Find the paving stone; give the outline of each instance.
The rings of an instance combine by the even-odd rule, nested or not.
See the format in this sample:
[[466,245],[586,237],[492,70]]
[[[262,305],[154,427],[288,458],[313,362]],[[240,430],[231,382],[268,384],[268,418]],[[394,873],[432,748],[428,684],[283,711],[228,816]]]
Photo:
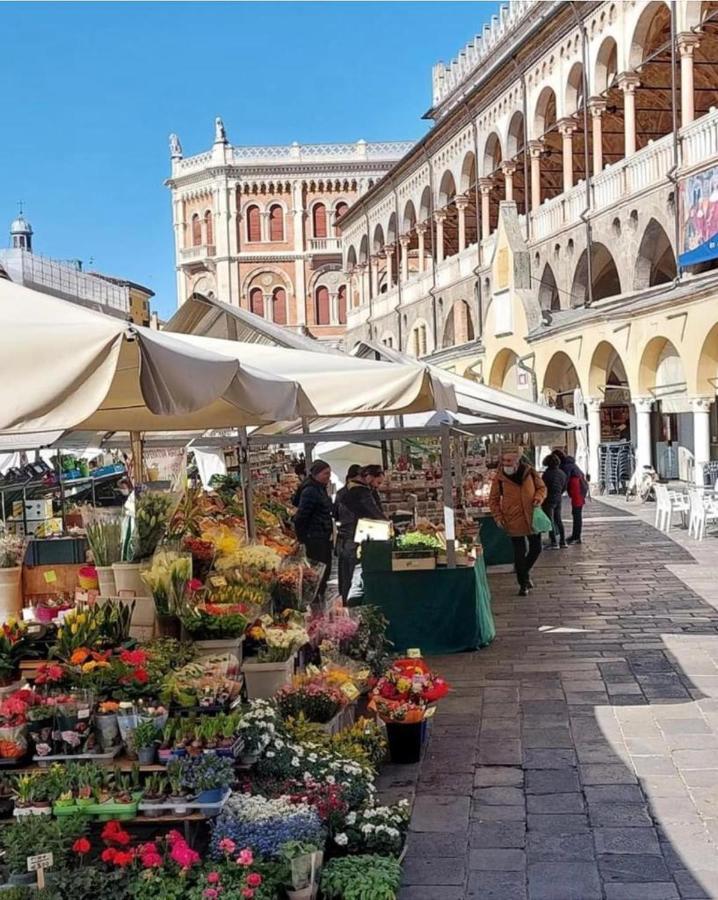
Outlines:
[[598,870],[595,864],[590,862],[565,860],[560,862],[547,861],[532,863],[528,866],[529,900],[602,900],[602,893]]
[[422,774],[418,782],[417,787],[418,791],[427,793],[470,795],[473,788],[474,776],[470,773]]
[[424,857],[412,856],[407,855],[404,861],[402,872],[402,883],[408,885],[414,884],[425,885],[456,885],[463,886],[465,879],[465,864],[464,859],[447,858],[428,856]]
[[625,883],[636,882],[640,883],[656,881],[660,882],[671,881],[671,876],[665,862],[662,857],[656,855],[638,854],[598,854],[598,862],[602,877],[605,882],[614,882]]
[[703,718],[691,718],[663,719],[660,726],[662,731],[667,734],[680,734],[684,735],[693,734],[710,734],[711,730]]
[[469,835],[469,843],[472,848],[524,848],[526,841],[526,824],[522,821],[488,822],[475,822],[471,822],[471,827]]
[[463,886],[424,886],[413,885],[400,888],[398,895],[398,900],[464,900],[465,895]]
[[606,894],[606,900],[680,900],[680,895],[673,881],[664,883],[638,884],[634,883],[624,884],[607,884],[605,888]]
[[522,732],[522,745],[528,749],[561,748],[567,748],[569,749],[573,747],[573,740],[567,726],[552,726],[544,728],[527,729]]
[[566,748],[562,749],[558,748],[550,749],[524,749],[524,754],[523,765],[525,769],[554,769],[571,768],[577,766],[577,758],[574,750]]
[[468,828],[470,802],[468,797],[456,797],[443,795],[421,794],[416,797],[412,815],[411,826],[412,831],[427,832],[466,832]]
[[481,804],[496,806],[523,806],[525,802],[524,792],[521,788],[501,786],[480,788],[474,791],[474,799],[480,807]]
[[541,794],[527,796],[527,810],[528,814],[537,813],[542,814],[561,813],[584,813],[585,805],[582,795],[574,792],[574,793]]
[[624,764],[614,763],[612,764],[587,764],[579,766],[581,780],[584,785],[631,784],[638,782],[635,775]]
[[466,893],[467,900],[526,900],[527,896],[526,887],[526,878],[524,872],[508,872],[474,871],[469,874]]
[[558,769],[556,770],[536,770],[527,772],[526,781],[526,794],[543,794],[566,793],[580,790],[577,771],[573,769]]
[[555,834],[573,834],[589,830],[587,815],[573,814],[529,814],[527,818],[528,827],[530,831],[543,831]]
[[497,806],[474,802],[471,807],[471,819],[483,822],[504,822],[508,821],[519,822],[525,822],[526,818],[526,814],[524,805]]
[[407,847],[407,858],[411,856],[446,858],[464,858],[468,850],[468,835],[464,833],[422,833],[413,831],[408,834]]
[[524,774],[521,768],[517,767],[487,766],[481,766],[476,769],[474,780],[474,786],[479,787],[502,786],[521,786],[524,781]]
[[522,761],[521,742],[517,740],[511,740],[502,742],[490,741],[481,741],[479,746],[478,759],[479,765],[519,766]]
[[634,803],[645,803],[646,801],[640,786],[636,784],[613,784],[611,785],[589,785],[584,788],[584,794],[589,805],[596,803],[611,803],[615,802]]
[[614,802],[612,803],[594,803],[589,808],[589,817],[593,827],[652,827],[653,821],[643,804]]
[[563,834],[558,834],[547,831],[533,831],[528,834],[527,851],[527,856],[530,862],[545,860],[593,860],[595,856],[593,836],[589,833]]
[[469,858],[469,870],[476,870],[499,871],[506,872],[511,871],[520,872],[524,871],[526,864],[525,852],[521,849],[491,848],[470,849]]
[[596,852],[600,854],[638,854],[661,855],[661,849],[657,833],[654,828],[628,827],[599,827],[594,830]]

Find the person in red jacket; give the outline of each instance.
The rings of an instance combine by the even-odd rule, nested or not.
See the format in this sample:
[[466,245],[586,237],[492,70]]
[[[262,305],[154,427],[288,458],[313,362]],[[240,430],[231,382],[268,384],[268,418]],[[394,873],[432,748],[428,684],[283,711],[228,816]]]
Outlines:
[[566,541],[570,544],[582,544],[582,514],[585,503],[585,496],[580,471],[574,465],[574,470],[569,477],[567,485],[567,492],[571,502],[573,523],[572,534]]

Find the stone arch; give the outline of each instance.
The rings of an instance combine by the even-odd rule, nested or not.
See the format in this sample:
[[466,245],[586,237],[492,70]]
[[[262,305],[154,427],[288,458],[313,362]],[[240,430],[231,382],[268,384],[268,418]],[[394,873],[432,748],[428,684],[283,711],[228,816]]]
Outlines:
[[374,231],[372,245],[372,253],[375,255],[380,253],[385,245],[384,229],[381,224],[376,224]]
[[522,376],[518,365],[519,355],[509,348],[503,347],[498,353],[494,359],[489,372],[489,385],[505,391],[515,396],[526,396],[525,392],[526,386],[520,382]]
[[[611,253],[604,244],[597,242],[592,242],[591,249],[591,261],[592,289],[591,294],[593,301],[620,294],[622,289],[618,269]],[[583,306],[589,297],[588,280],[588,251],[584,250],[579,258],[574,274],[571,292],[571,307]]]
[[542,389],[544,397],[555,407],[573,413],[574,411],[573,394],[574,390],[581,387],[579,377],[573,361],[565,351],[557,351],[552,355],[545,370]]
[[476,159],[474,152],[469,150],[464,157],[462,164],[459,189],[460,193],[464,194],[475,190],[477,176]]
[[593,88],[593,93],[597,95],[603,94],[611,88],[618,73],[618,50],[616,41],[612,36],[607,36],[600,45],[596,58],[594,69]]
[[544,267],[541,276],[538,294],[538,299],[541,310],[552,311],[557,311],[561,309],[560,297],[552,266],[547,262]]
[[657,336],[649,340],[641,354],[638,372],[638,389],[641,396],[654,396],[657,401],[678,394],[685,394],[687,385],[683,361],[675,345],[668,339],[662,336]]
[[432,209],[433,205],[431,199],[431,192],[429,186],[426,186],[423,191],[421,196],[419,212],[419,222],[423,223],[429,219],[432,213]]
[[412,200],[408,200],[404,208],[402,226],[402,232],[409,232],[417,225],[417,218],[415,206]]
[[446,170],[442,177],[439,185],[438,206],[442,208],[452,202],[456,194],[456,186],[454,176],[450,170]]
[[487,138],[484,147],[482,167],[483,176],[487,177],[493,174],[499,167],[503,157],[501,142],[499,136],[496,132],[492,132]]
[[537,99],[534,116],[532,132],[534,138],[538,140],[555,127],[557,119],[557,111],[556,96],[553,88],[549,86],[545,86],[541,91]]
[[357,264],[357,254],[354,246],[352,244],[347,251],[346,264],[346,270],[351,271]]
[[242,297],[249,297],[250,290],[256,287],[261,287],[265,293],[270,293],[273,289],[273,287],[280,286],[284,287],[288,296],[293,292],[290,278],[280,267],[264,264],[252,270],[246,275],[242,283],[241,292]]
[[572,116],[582,108],[584,101],[584,70],[581,62],[575,62],[570,69],[566,83],[564,112],[566,116]]
[[511,117],[507,133],[506,146],[506,159],[512,159],[519,155],[524,149],[525,137],[525,125],[523,111],[517,110]]
[[639,247],[634,276],[634,289],[639,290],[673,281],[677,275],[677,268],[675,255],[669,238],[661,224],[653,217],[649,222],[645,230]]
[[607,386],[627,388],[630,392],[630,386],[624,362],[615,347],[609,341],[601,341],[593,352],[589,368],[589,375],[588,379],[589,395],[598,397],[605,396]]
[[369,254],[368,245],[368,239],[367,235],[363,235],[360,244],[358,259],[358,263],[362,265],[367,263]]
[[395,244],[398,236],[396,212],[392,212],[388,221],[386,238],[387,240],[387,244]]
[[647,56],[662,44],[667,25],[670,33],[670,8],[664,0],[652,0],[644,6],[635,26],[630,40],[628,62],[630,69],[637,69]]
[[718,383],[718,323],[715,323],[708,332],[700,351],[696,374],[696,394],[703,396],[713,396],[717,393]]
[[442,348],[446,348],[461,345],[474,340],[474,328],[471,310],[468,303],[464,300],[457,300],[452,305],[445,320],[442,338]]

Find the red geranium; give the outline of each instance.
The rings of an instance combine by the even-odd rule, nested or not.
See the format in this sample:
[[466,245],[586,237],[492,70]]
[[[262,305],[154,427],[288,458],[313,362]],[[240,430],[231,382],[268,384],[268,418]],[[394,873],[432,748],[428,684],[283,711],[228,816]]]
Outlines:
[[101,835],[103,841],[107,844],[116,844],[124,847],[128,846],[131,840],[131,836],[121,826],[117,820],[110,820],[105,826]]
[[148,655],[144,650],[139,649],[134,651],[125,650],[120,655],[120,660],[124,663],[131,666],[138,667],[145,666],[148,660]]
[[81,856],[83,856],[90,852],[91,846],[89,842],[85,837],[78,838],[73,844],[72,847],[73,852]]

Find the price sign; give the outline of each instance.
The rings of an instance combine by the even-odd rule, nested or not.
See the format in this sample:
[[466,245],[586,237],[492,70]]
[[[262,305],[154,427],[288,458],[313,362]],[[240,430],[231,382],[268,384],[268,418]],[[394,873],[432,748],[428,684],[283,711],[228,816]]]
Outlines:
[[422,654],[420,648],[408,648],[406,654],[407,658],[414,659],[421,658]]
[[52,868],[54,861],[53,854],[50,852],[27,857],[27,868],[28,872],[37,872],[37,885],[38,889],[43,890],[46,884],[44,871],[48,868]]
[[44,579],[47,584],[53,584],[57,582],[57,576],[55,570],[49,570],[44,573]]
[[359,692],[354,684],[350,682],[346,682],[348,683],[343,684],[341,688],[342,691],[345,695],[351,701],[355,700],[359,696]]
[[212,576],[210,579],[211,585],[218,588],[227,586],[227,582],[225,577],[220,575],[221,576]]

